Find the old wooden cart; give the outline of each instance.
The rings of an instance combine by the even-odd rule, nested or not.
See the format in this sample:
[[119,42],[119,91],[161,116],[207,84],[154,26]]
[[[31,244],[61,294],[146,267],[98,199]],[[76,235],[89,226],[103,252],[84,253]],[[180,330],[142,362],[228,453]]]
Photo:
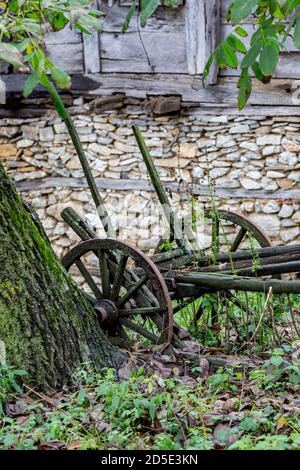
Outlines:
[[[164,213],[169,223],[168,244],[163,240],[159,241],[154,256],[148,257],[142,251],[117,238],[87,162],[81,161],[98,213],[107,236],[105,239],[95,238],[95,233],[83,218],[71,208],[65,209],[62,214],[63,218],[83,240],[61,260],[66,269],[75,275],[75,267],[81,276],[80,285],[88,300],[92,304],[102,326],[111,338],[116,338],[129,342],[143,339],[154,344],[180,344],[180,329],[174,320],[174,314],[182,309],[182,303],[197,305],[197,315],[200,316],[204,308],[202,303],[196,302],[208,293],[217,293],[243,311],[246,307],[235,292],[255,292],[281,294],[291,294],[300,293],[300,280],[281,280],[281,274],[300,272],[300,245],[281,247],[271,247],[271,242],[268,236],[248,218],[234,213],[213,208],[204,208],[202,219],[210,231],[211,247],[201,247],[193,231],[196,218],[192,215],[188,229],[182,236],[181,224],[171,207],[168,195],[159,177],[144,140],[137,126],[132,127],[149,174]],[[91,259],[97,260],[98,274],[90,266]]]

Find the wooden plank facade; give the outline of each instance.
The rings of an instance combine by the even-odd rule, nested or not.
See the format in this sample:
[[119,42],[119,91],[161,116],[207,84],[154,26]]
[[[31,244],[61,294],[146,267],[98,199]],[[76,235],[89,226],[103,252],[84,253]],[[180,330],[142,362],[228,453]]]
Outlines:
[[[236,105],[236,85],[238,72],[230,69],[219,71],[214,64],[208,79],[207,89],[202,89],[200,76],[208,57],[218,42],[224,38],[233,28],[226,22],[225,13],[231,0],[178,0],[177,8],[160,7],[144,29],[140,29],[138,18],[134,17],[126,34],[121,33],[122,25],[131,4],[131,0],[95,0],[95,4],[105,15],[103,32],[88,37],[75,30],[65,30],[47,38],[46,49],[52,60],[67,71],[73,76],[73,86],[72,91],[76,94],[108,95],[114,93],[123,93],[128,96],[140,98],[159,95],[178,96],[184,103],[193,103],[202,107],[213,107],[230,108]],[[272,83],[265,86],[257,82],[248,106],[274,107],[299,107],[294,91],[298,86],[296,79],[300,79],[300,53],[290,41],[287,45],[290,51],[282,53],[279,65]],[[7,67],[1,75],[6,84],[8,93],[20,93],[25,76],[12,73]],[[250,18],[244,26],[251,33],[254,26]]]

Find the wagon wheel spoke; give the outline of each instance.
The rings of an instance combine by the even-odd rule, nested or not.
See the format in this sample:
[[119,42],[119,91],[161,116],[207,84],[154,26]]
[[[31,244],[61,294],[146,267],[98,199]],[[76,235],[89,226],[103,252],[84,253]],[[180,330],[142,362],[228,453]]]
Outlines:
[[105,251],[101,248],[98,252],[99,266],[103,296],[105,298],[109,298],[110,288],[109,273],[106,256]]
[[94,280],[89,272],[86,268],[81,260],[82,259],[79,259],[75,261],[75,263],[80,272],[95,296],[97,300],[99,300],[103,297],[102,293],[96,284]]
[[119,307],[120,307],[126,303],[131,297],[137,293],[146,282],[148,279],[148,275],[144,275],[137,283],[133,285],[121,299],[117,302],[118,306]]
[[145,308],[127,309],[129,310],[123,309],[119,309],[118,311],[120,315],[121,316],[125,317],[133,315],[152,315],[161,313],[165,310],[160,307],[153,307],[155,308],[148,307],[150,308],[146,307]]
[[123,325],[119,322],[116,325],[116,331],[120,337],[127,341],[130,341],[130,339]]
[[128,256],[122,255],[118,266],[115,275],[115,277],[110,296],[110,300],[114,301],[118,299],[123,280],[127,262],[128,260]]
[[159,338],[155,335],[144,328],[136,324],[129,319],[127,318],[122,318],[121,320],[120,318],[120,323],[129,329],[143,336],[151,341],[156,344],[158,344],[159,340]]
[[243,227],[241,227],[237,235],[230,248],[230,252],[234,252],[237,251],[237,250],[245,236],[247,232],[247,230]]

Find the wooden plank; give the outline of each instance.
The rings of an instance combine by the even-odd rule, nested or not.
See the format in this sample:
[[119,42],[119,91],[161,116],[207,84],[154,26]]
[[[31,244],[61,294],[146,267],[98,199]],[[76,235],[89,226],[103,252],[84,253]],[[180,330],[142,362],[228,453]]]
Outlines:
[[[216,188],[215,193],[215,197],[234,199],[262,199],[291,200],[296,201],[300,200],[300,188],[296,189],[269,191],[260,190],[256,191],[240,189],[230,189]],[[49,178],[17,182],[17,189],[22,192],[39,191],[50,188],[62,188],[87,189],[87,184],[85,180],[80,178],[49,177]],[[125,179],[121,180],[96,178],[96,182],[98,189],[103,190],[134,191],[132,190],[153,192],[153,186],[147,181]],[[207,186],[197,185],[190,185],[193,194],[200,197],[211,197],[211,192]],[[165,187],[175,192],[186,192],[179,183],[168,183],[164,183]]]
[[205,0],[189,0],[186,4],[186,37],[187,59],[188,73],[191,75],[201,74],[204,68],[206,55],[204,46],[205,42],[205,27],[204,6]]
[[[300,114],[300,107],[296,107],[274,106],[248,106],[242,110],[238,111],[238,116],[257,117],[262,117],[282,116],[282,121],[287,121],[287,115],[289,120],[294,116],[298,117]],[[189,103],[184,103],[185,106],[184,111],[184,115],[193,116],[233,116],[237,116],[237,110],[236,106],[229,106],[227,105],[223,107],[213,106],[201,103],[197,106],[193,106]]]
[[[231,105],[236,107],[237,101],[237,78],[233,77],[229,77],[225,79],[221,79],[217,85],[207,87],[203,89],[199,77],[194,77],[186,75],[169,74],[161,75],[153,75],[145,74],[141,76],[137,74],[110,74],[106,76],[95,74],[89,77],[99,84],[99,88],[95,88],[90,94],[101,94],[124,93],[128,96],[139,98],[146,98],[148,94],[155,95],[175,95],[182,96],[182,101],[220,105]],[[293,79],[279,79],[265,85],[255,80],[253,91],[249,100],[249,105],[278,106],[297,106],[300,104],[295,101],[292,91]]]
[[[208,0],[204,1],[205,33],[205,63],[207,62],[212,53],[216,48],[219,43],[220,27],[220,0]],[[214,60],[211,66],[210,71],[206,79],[207,85],[211,85],[217,82],[219,68],[215,60]]]
[[[17,94],[22,93],[25,81],[29,75],[23,74],[16,74],[5,75],[1,75],[1,79],[5,82],[7,94]],[[90,93],[94,89],[99,87],[99,81],[92,80],[92,74],[90,78],[81,74],[79,75],[73,75],[72,80],[72,88],[74,92],[83,93]],[[47,93],[42,86],[38,86],[35,90],[40,94],[44,93],[45,94]]]
[[65,28],[60,31],[54,32],[56,33],[51,33],[47,34],[45,38],[46,44],[70,44],[81,43],[82,41],[82,33],[78,30],[75,28],[71,28],[68,24]]
[[[232,107],[237,114],[237,78],[233,77],[221,78],[217,85],[207,87],[203,90],[199,77],[193,77],[189,75],[177,74],[103,74],[91,74],[87,76],[73,75],[72,80],[72,91],[76,94],[83,94],[98,96],[110,95],[116,93],[124,93],[127,97],[140,98],[145,98],[150,95],[181,96],[183,102],[205,109],[210,106],[217,108],[224,108],[220,111],[224,114]],[[275,79],[267,85],[255,81],[252,95],[249,101],[249,106],[263,106],[270,115],[282,114],[279,108],[274,113],[273,106],[283,107],[286,111],[290,107],[295,107],[295,114],[299,108],[299,103],[295,98],[293,91],[295,84],[294,79]],[[6,84],[7,93],[22,93],[24,81],[28,76],[19,74],[0,76]],[[41,93],[43,90],[40,86],[38,89]]]
[[[100,40],[98,32],[93,32],[89,35],[83,33],[83,50],[84,66],[84,70],[86,74],[98,73],[101,71],[100,56]],[[98,8],[98,3],[99,2],[95,1],[93,6],[94,10]]]
[[84,73],[83,60],[83,47],[82,43],[77,43],[73,44],[46,44],[46,52],[51,61],[52,61],[59,67],[60,67],[68,73],[74,74],[77,73]]
[[[101,71],[104,73],[111,73],[118,72],[123,73],[127,72],[142,73],[181,73],[183,74],[188,72],[186,55],[185,32],[171,32],[167,33],[155,32],[142,32],[142,42],[138,32],[133,32],[124,35],[115,33],[114,35],[105,32],[101,34]],[[171,43],[172,47],[168,47]]]

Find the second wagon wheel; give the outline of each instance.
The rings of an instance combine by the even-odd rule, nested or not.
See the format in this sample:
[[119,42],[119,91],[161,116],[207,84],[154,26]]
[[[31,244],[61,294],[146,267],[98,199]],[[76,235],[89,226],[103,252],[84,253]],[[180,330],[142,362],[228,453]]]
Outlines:
[[[256,224],[248,218],[242,215],[230,211],[222,210],[215,211],[210,209],[204,211],[204,226],[209,226],[209,232],[208,237],[210,238],[209,249],[213,252],[219,253],[222,252],[234,252],[240,249],[254,249],[260,247],[266,247],[271,246],[271,240],[267,234]],[[204,227],[204,237],[206,234],[206,230]]]
[[[271,246],[271,239],[260,227],[247,217],[230,211],[206,209],[186,218],[182,223],[182,227],[185,233],[193,244],[195,240],[195,235],[199,237],[200,232],[200,239],[198,244],[205,254],[213,257],[214,251],[216,255],[219,253],[234,252],[243,249],[254,249],[260,247],[267,247]],[[170,240],[161,239],[156,246],[155,253],[161,252],[165,250],[165,246],[169,247]]]
[[[271,246],[271,239],[263,230],[247,217],[230,211],[222,210],[205,209],[187,217],[182,224],[184,231],[191,243],[192,248],[196,250],[196,253],[205,255],[210,257],[210,264],[214,264],[217,254],[233,252],[240,250],[246,250],[252,252],[255,248]],[[246,305],[232,292],[226,291],[217,293],[220,304],[221,299],[224,304],[230,302],[243,311]],[[203,313],[205,309],[202,303],[197,308],[197,299],[194,298],[189,300],[187,299],[184,305],[190,304],[193,311],[195,325]],[[170,246],[170,241],[161,239],[158,244],[155,251],[158,253]],[[217,315],[214,307],[212,310],[212,318],[214,321]],[[174,312],[180,311],[180,304],[174,308]],[[172,244],[175,249],[176,247],[174,240]]]
[[73,248],[62,260],[63,265],[71,274],[93,307],[98,316],[102,327],[110,337],[118,338],[125,343],[147,343],[162,344],[171,342],[173,333],[173,318],[172,305],[166,284],[154,263],[139,250],[124,242],[113,239],[93,239],[81,243]]

